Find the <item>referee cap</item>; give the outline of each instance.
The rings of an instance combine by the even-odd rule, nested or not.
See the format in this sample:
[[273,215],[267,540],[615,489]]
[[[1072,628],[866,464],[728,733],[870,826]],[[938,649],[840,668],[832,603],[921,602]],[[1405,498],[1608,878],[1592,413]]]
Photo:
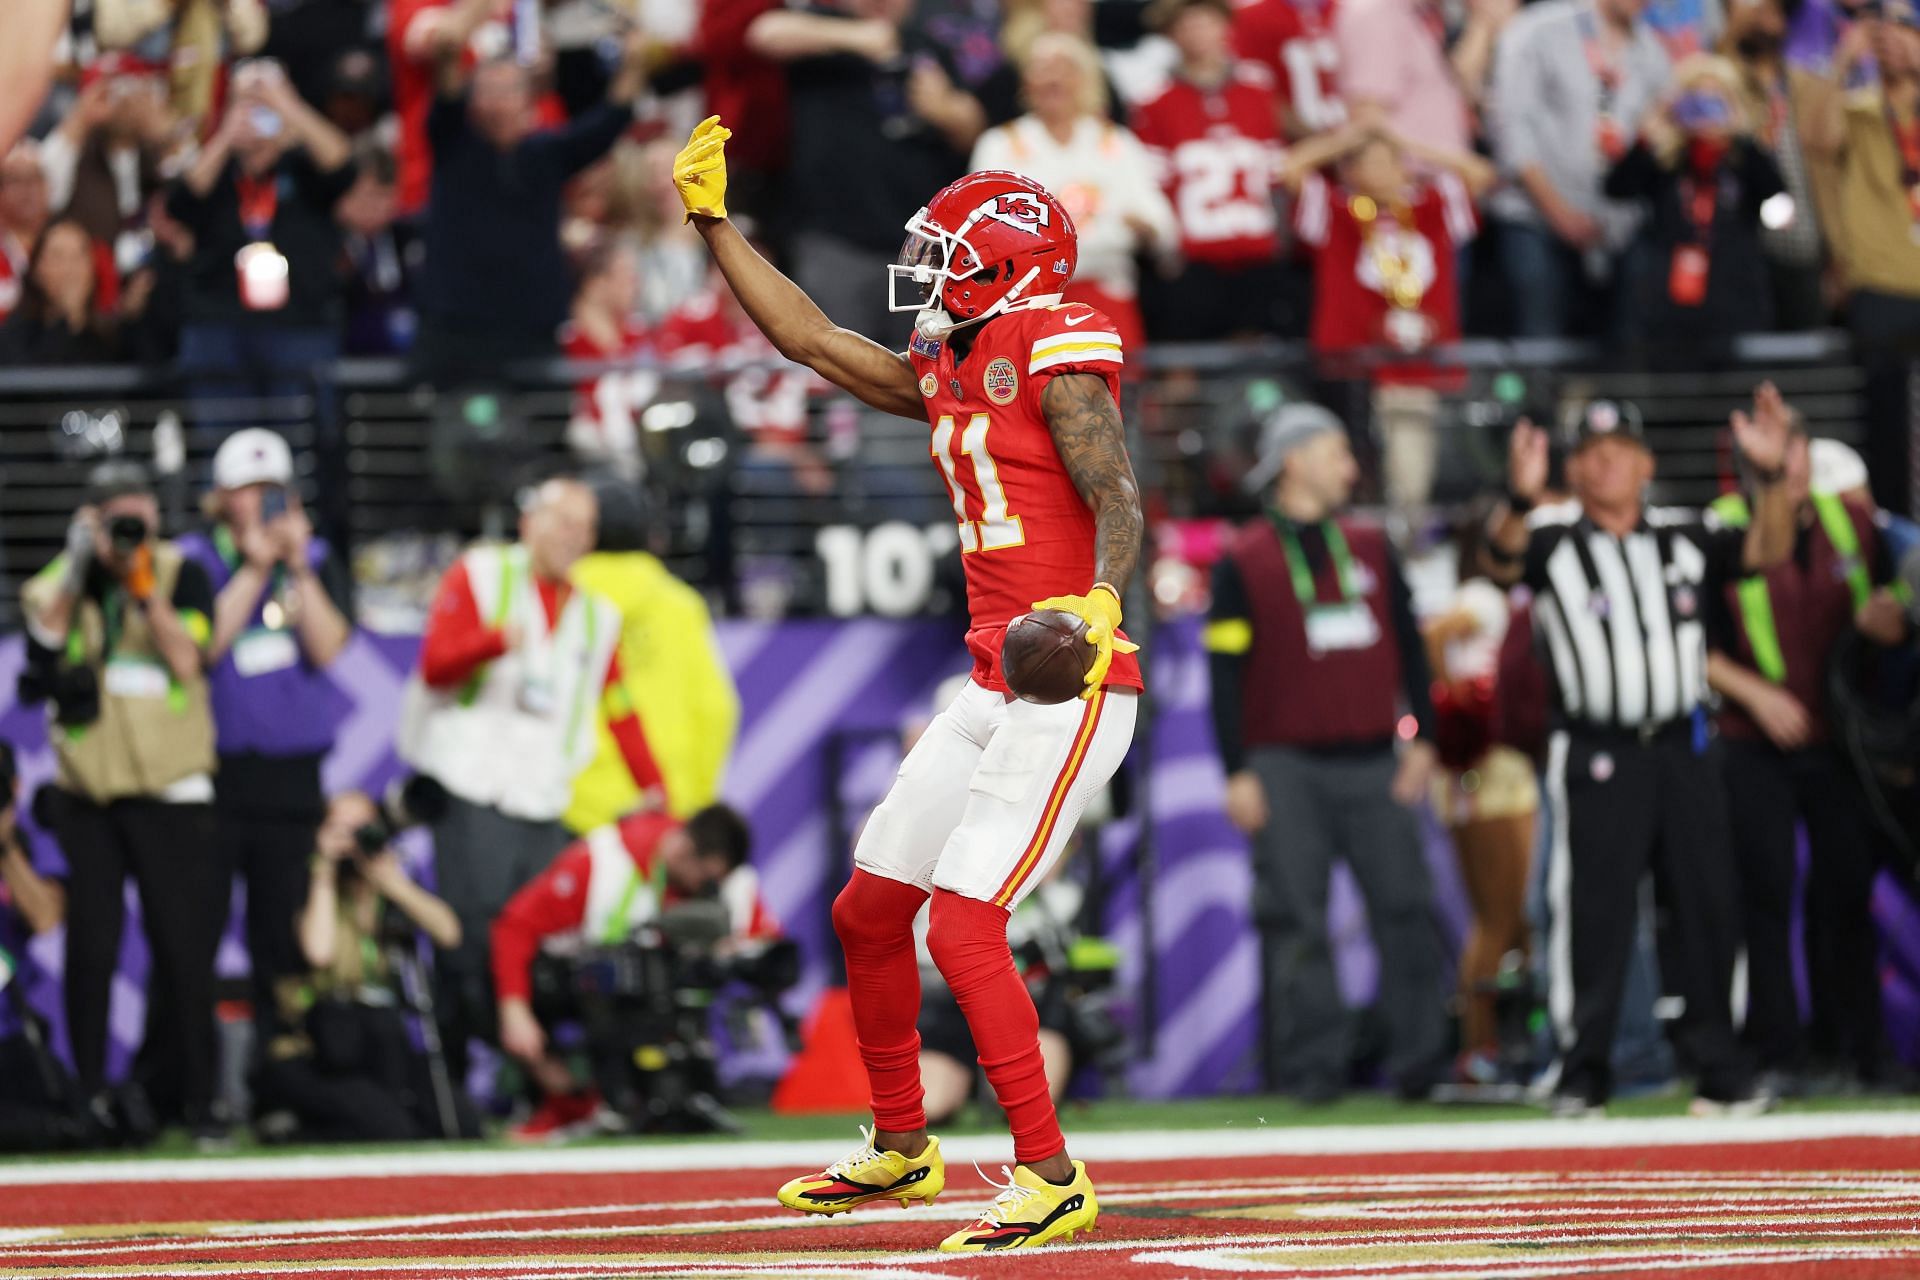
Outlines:
[[1288,456],[1312,439],[1330,432],[1345,433],[1345,427],[1340,418],[1325,407],[1308,402],[1291,402],[1281,406],[1266,419],[1261,429],[1257,460],[1244,478],[1244,486],[1251,492],[1264,491],[1277,477]]
[[1646,447],[1646,437],[1642,416],[1637,406],[1628,401],[1597,399],[1587,403],[1569,425],[1569,449],[1577,451],[1601,439],[1618,438]]

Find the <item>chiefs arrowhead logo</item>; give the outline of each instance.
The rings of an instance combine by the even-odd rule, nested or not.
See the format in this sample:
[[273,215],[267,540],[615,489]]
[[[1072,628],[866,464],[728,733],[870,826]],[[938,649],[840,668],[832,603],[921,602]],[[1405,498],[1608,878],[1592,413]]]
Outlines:
[[990,218],[1030,233],[1050,225],[1050,210],[1046,203],[1031,193],[1015,192],[1000,195],[980,206],[976,216]]

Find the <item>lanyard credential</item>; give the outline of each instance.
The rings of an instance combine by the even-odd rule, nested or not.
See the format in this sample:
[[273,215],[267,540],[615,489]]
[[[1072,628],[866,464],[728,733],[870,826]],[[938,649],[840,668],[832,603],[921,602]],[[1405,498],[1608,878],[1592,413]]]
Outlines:
[[[1303,609],[1311,609],[1318,606],[1318,588],[1292,523],[1276,513],[1269,512],[1270,516],[1279,535],[1288,564],[1296,595]],[[1335,567],[1342,595],[1341,603],[1348,604],[1360,599],[1350,548],[1336,522],[1330,519],[1320,522],[1319,528]]]

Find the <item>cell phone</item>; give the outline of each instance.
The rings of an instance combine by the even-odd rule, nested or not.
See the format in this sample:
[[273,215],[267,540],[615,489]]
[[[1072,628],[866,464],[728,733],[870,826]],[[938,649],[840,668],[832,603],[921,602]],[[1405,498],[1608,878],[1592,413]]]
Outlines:
[[1731,108],[1724,98],[1716,94],[1692,91],[1680,96],[1674,103],[1671,114],[1675,123],[1684,128],[1696,128],[1731,125],[1732,120]]
[[269,523],[286,514],[289,508],[289,499],[287,490],[284,486],[273,485],[266,488],[262,493],[260,511],[262,523]]

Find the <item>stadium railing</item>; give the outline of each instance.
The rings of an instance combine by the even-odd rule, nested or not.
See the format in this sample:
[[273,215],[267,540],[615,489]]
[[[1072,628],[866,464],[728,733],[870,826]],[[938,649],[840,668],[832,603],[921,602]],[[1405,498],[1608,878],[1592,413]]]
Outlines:
[[[294,443],[304,492],[323,529],[352,552],[362,620],[383,631],[416,626],[437,573],[462,539],[511,530],[514,491],[539,469],[568,464],[568,429],[582,386],[632,370],[559,361],[508,370],[490,384],[436,389],[415,381],[401,361],[348,359],[261,387],[183,379],[169,372],[118,368],[0,369],[0,632],[16,627],[19,584],[58,550],[90,461],[115,451],[156,465],[171,532],[191,525],[216,443],[237,425],[271,425]],[[735,425],[726,379],[752,367],[661,370],[632,409],[639,428],[641,477],[623,491],[634,500],[608,522],[628,526],[727,613],[756,616],[877,613],[907,615],[958,609],[962,599],[949,498],[927,455],[925,428],[826,393],[810,400],[806,448],[821,465],[809,484]],[[1728,474],[1724,421],[1762,376],[1776,381],[1818,433],[1858,441],[1866,429],[1864,379],[1837,333],[1748,338],[1728,362],[1702,369],[1626,369],[1582,344],[1472,341],[1434,353],[1433,418],[1440,440],[1430,505],[1415,516],[1430,528],[1500,473],[1506,430],[1516,412],[1599,395],[1639,404],[1661,460],[1656,500],[1692,505],[1711,500]],[[1368,370],[1319,365],[1300,343],[1153,347],[1138,364],[1124,392],[1136,466],[1152,518],[1166,523],[1244,517],[1258,504],[1240,485],[1262,417],[1286,398],[1317,398],[1349,422],[1366,470],[1362,501],[1382,497]],[[1913,420],[1881,426],[1913,437]]]

